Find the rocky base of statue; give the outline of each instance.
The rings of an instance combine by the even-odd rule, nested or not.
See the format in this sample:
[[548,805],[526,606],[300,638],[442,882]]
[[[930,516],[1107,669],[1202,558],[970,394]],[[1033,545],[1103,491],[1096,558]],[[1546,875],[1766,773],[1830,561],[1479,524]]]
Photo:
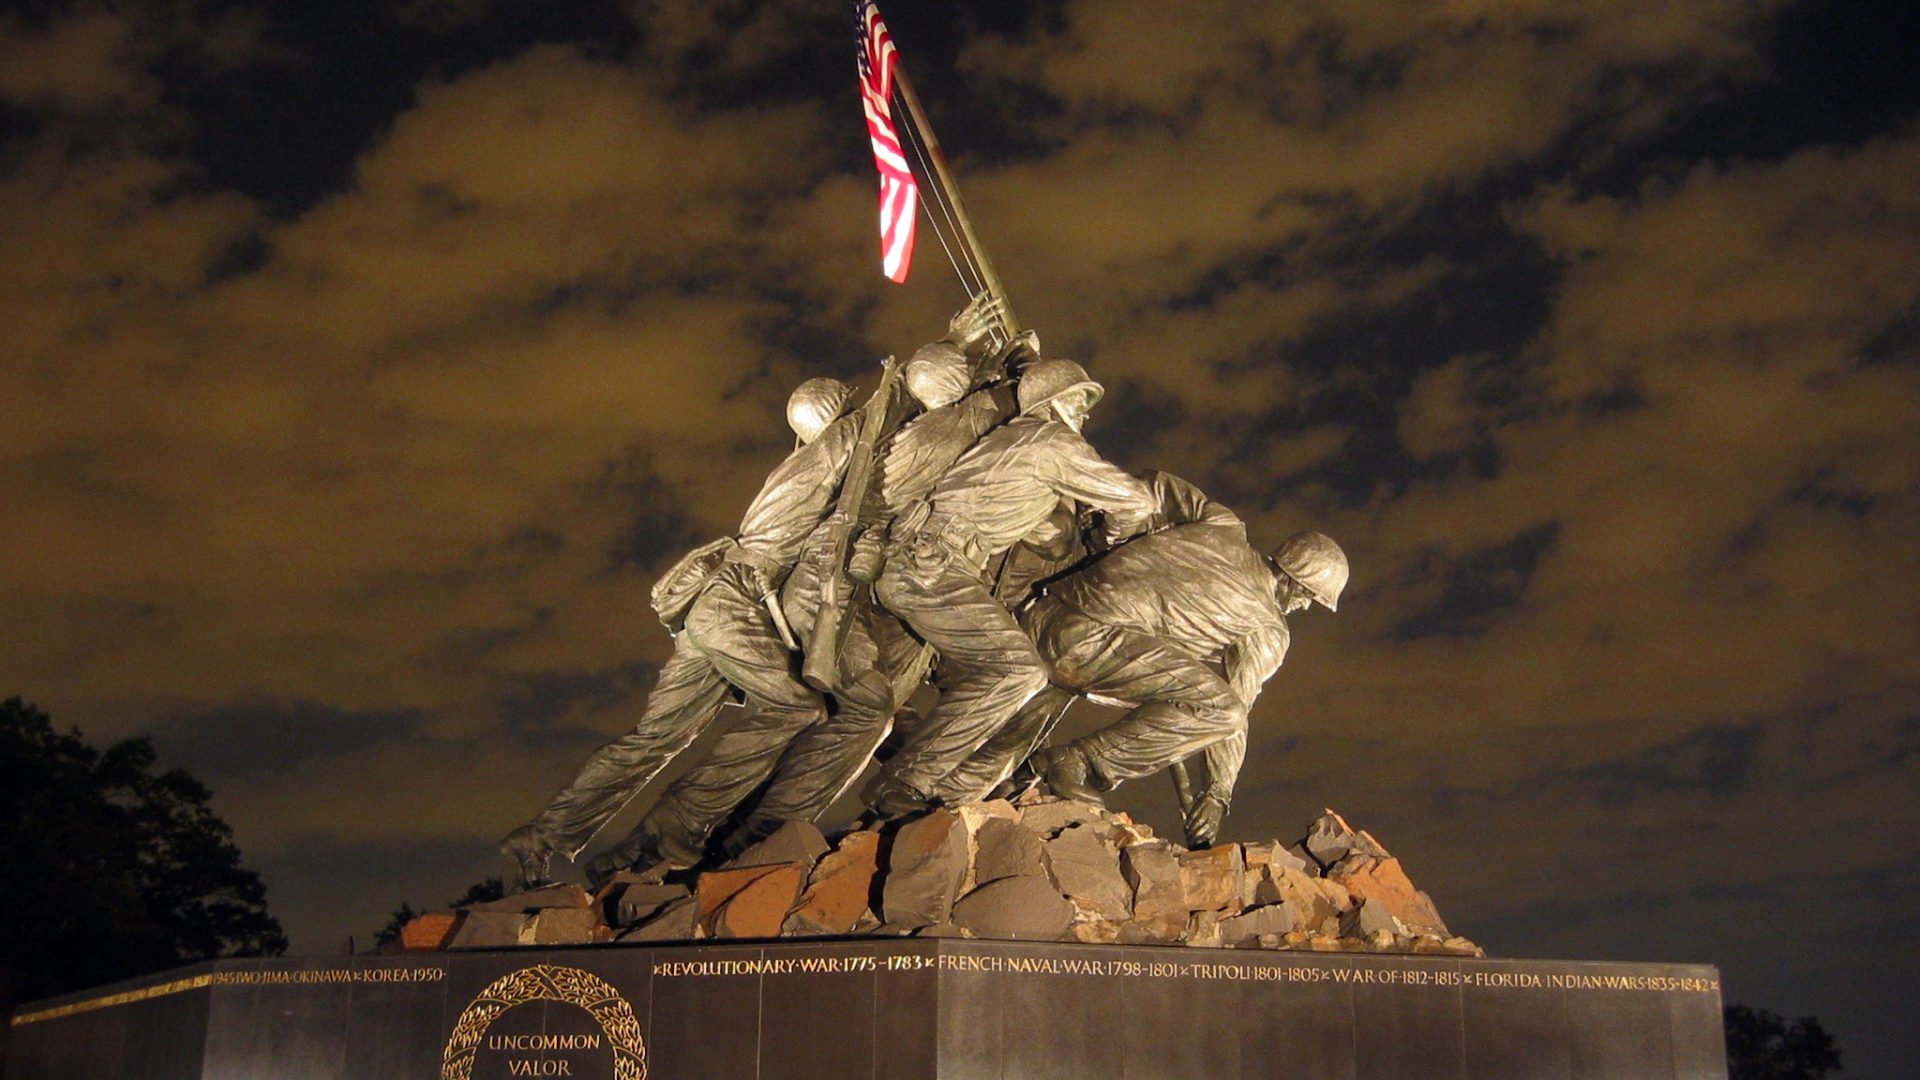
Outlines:
[[407,951],[626,942],[867,936],[905,936],[1464,956],[1485,955],[1474,943],[1450,933],[1429,897],[1415,888],[1387,849],[1329,809],[1295,842],[1234,843],[1192,851],[1159,837],[1124,814],[1073,801],[1030,796],[1017,802],[997,800],[943,809],[896,827],[848,832],[831,842],[811,824],[792,822],[722,867],[703,872],[619,874],[593,895],[575,885],[554,885],[452,912],[423,915],[403,928],[400,947]]

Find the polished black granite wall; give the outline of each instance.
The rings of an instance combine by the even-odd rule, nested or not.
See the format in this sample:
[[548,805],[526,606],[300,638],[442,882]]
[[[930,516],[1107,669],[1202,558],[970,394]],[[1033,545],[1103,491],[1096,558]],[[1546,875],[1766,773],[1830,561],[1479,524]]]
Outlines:
[[219,962],[22,1007],[14,1017],[5,1080],[296,1080],[460,1080],[552,1076],[597,1080],[966,1080],[990,1078],[1383,1080],[1387,1078],[1725,1078],[1717,971],[1708,967],[937,940],[869,940],[460,952],[341,959]]

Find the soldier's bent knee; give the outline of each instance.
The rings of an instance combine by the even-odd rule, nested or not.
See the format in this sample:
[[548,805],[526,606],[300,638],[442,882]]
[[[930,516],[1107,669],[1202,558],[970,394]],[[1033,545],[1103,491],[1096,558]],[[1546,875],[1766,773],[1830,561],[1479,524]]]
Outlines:
[[1036,652],[1030,651],[1012,658],[1010,677],[1018,680],[1018,687],[1023,693],[1022,701],[1037,695],[1049,685],[1051,677],[1049,669]]

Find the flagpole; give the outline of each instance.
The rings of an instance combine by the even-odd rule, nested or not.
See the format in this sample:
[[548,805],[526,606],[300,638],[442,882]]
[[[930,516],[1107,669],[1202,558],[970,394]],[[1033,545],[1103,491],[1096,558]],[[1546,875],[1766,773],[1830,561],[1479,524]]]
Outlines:
[[951,208],[961,233],[961,239],[978,270],[987,292],[999,300],[999,322],[1007,339],[1011,340],[1019,334],[1019,325],[998,275],[974,231],[939,143],[905,72],[896,59],[893,69],[893,83],[908,111],[910,120],[925,146],[926,155],[934,174],[932,178]]

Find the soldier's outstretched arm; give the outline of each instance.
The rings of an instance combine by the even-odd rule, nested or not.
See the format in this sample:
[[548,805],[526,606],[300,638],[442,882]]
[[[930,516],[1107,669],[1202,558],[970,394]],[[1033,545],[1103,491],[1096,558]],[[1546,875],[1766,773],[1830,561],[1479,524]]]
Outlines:
[[1085,440],[1062,425],[1057,425],[1058,429],[1047,444],[1039,460],[1040,471],[1057,493],[1106,513],[1108,539],[1117,542],[1146,531],[1158,506],[1158,500],[1147,483],[1105,460]]
[[1246,747],[1246,732],[1244,726],[1240,731],[1209,746],[1205,752],[1208,776],[1207,786],[1195,797],[1186,812],[1184,826],[1190,846],[1198,848],[1213,845],[1229,808],[1235,784],[1244,759]]
[[1229,508],[1212,500],[1194,484],[1178,476],[1158,470],[1147,470],[1143,478],[1155,495],[1158,504],[1154,526],[1159,527],[1197,523],[1237,526],[1244,532],[1244,524]]
[[[1198,847],[1212,844],[1230,805],[1246,752],[1247,732],[1244,724],[1238,731],[1205,749],[1208,784],[1196,795],[1186,812],[1185,827],[1190,843]],[[1282,628],[1260,630],[1239,639],[1228,646],[1222,658],[1226,676],[1237,697],[1251,710],[1260,690],[1283,661],[1289,637]]]

